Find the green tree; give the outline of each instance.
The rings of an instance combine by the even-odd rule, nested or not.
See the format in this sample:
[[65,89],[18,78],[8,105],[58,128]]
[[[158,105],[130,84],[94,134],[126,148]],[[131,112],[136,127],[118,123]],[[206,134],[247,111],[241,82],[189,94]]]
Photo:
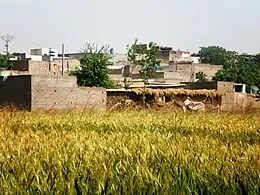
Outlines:
[[9,59],[13,56],[9,54],[0,54],[0,68],[11,69],[14,67],[14,62]]
[[204,72],[200,71],[201,72],[197,72],[196,75],[196,79],[198,79],[198,82],[203,82],[207,81],[206,76],[206,74]]
[[147,84],[149,78],[153,77],[156,70],[157,69],[155,68],[160,66],[160,61],[156,59],[156,54],[157,50],[156,47],[156,43],[150,41],[146,49],[143,45],[139,43],[138,44],[138,39],[135,39],[134,43],[129,47],[128,48],[128,57],[131,62],[132,62],[132,66],[135,67],[137,66],[140,67],[140,71],[139,72],[141,77],[144,81],[145,84]]
[[199,56],[204,64],[205,63],[220,65],[223,65],[223,70],[218,71],[213,78],[213,80],[220,81],[227,81],[232,82],[243,83],[249,86],[255,86],[260,87],[260,72],[259,74],[260,68],[260,54],[255,55],[243,54],[239,54],[234,51],[230,51],[222,47],[216,46],[210,46],[206,47],[201,47],[199,53],[192,56]]
[[193,56],[197,56],[201,58],[201,62],[203,63],[207,63],[217,65],[223,65],[224,68],[226,68],[230,66],[230,64],[232,64],[236,58],[237,52],[231,51],[229,51],[222,47],[218,46],[209,46],[207,47],[201,47],[199,52],[197,53],[199,54],[192,54]]
[[207,47],[201,47],[199,53],[198,53],[200,57],[202,62],[205,63],[220,65],[223,65],[225,62],[226,49],[218,46],[211,46]]
[[84,46],[83,52],[86,54],[80,60],[80,67],[73,71],[71,71],[70,75],[75,76],[77,77],[78,85],[83,86],[88,86],[92,87],[94,86],[98,87],[113,88],[115,87],[113,81],[110,77],[108,73],[108,69],[109,61],[111,57],[108,52],[109,48],[110,47],[106,45],[99,48],[97,44],[94,44],[86,43],[85,48]]
[[127,54],[129,59],[132,63],[132,66],[135,67],[137,66],[140,67],[140,72],[139,70],[140,75],[143,80],[144,84],[143,101],[144,105],[145,103],[146,95],[145,97],[146,84],[148,83],[148,79],[154,76],[154,74],[156,71],[156,67],[160,67],[160,61],[156,59],[156,51],[157,53],[156,43],[152,42],[152,41],[148,43],[147,48],[146,48],[141,44],[138,41],[138,39],[135,39],[134,43],[130,46],[127,47],[128,52]]
[[229,61],[229,66],[217,72],[213,78],[213,80],[220,81],[226,81],[239,83],[243,83],[249,86],[256,86],[260,89],[260,71],[259,54],[257,55],[239,54],[241,55],[236,55],[236,57],[232,62],[231,64]]

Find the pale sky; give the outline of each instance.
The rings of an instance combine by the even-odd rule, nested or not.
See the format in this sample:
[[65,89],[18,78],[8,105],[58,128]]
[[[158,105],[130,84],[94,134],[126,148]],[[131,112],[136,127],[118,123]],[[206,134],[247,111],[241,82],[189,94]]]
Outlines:
[[[131,44],[136,36],[141,42],[154,41],[161,45],[168,46],[178,49],[193,51],[197,51],[200,46],[217,45],[240,52],[255,53],[260,53],[260,43],[259,39],[260,35],[260,0],[0,0],[0,35],[7,33],[14,34],[16,38],[11,44],[10,52],[28,52],[29,48],[51,47],[61,51],[61,43],[65,44],[66,52],[79,52],[86,41],[93,43],[104,44],[108,44],[120,53],[124,52],[127,44]],[[4,42],[0,41],[0,50],[4,51]]]

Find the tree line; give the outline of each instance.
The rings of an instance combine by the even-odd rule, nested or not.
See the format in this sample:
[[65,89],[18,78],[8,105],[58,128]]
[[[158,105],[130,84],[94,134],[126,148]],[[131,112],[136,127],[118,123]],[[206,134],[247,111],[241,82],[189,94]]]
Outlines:
[[248,54],[244,53],[240,54],[237,52],[228,50],[222,47],[216,46],[211,46],[207,47],[201,47],[199,52],[196,54],[192,54],[192,56],[197,56],[201,58],[201,63],[207,63],[217,65],[223,65],[223,70],[218,71],[213,78],[213,80],[218,81],[226,81],[246,84],[248,86],[256,86],[260,90],[260,54]]

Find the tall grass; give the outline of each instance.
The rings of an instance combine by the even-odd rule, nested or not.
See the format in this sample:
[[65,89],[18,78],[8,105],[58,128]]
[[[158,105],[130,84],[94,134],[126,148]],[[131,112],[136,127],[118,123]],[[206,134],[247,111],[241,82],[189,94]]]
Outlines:
[[76,111],[51,113],[37,112],[15,112],[1,111],[0,116],[0,194],[48,194],[52,193],[63,194],[195,194],[260,194],[260,115],[203,114],[193,113],[171,113],[136,111],[104,113],[81,113]]

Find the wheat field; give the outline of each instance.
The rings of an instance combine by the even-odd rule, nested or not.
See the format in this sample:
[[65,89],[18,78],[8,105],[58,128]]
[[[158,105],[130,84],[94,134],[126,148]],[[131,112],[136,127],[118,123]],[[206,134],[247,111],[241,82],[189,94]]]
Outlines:
[[260,194],[260,114],[237,115],[231,114],[198,113],[138,111],[105,112],[101,113],[87,111],[39,112],[13,112],[2,109],[0,116],[0,194],[7,194]]

